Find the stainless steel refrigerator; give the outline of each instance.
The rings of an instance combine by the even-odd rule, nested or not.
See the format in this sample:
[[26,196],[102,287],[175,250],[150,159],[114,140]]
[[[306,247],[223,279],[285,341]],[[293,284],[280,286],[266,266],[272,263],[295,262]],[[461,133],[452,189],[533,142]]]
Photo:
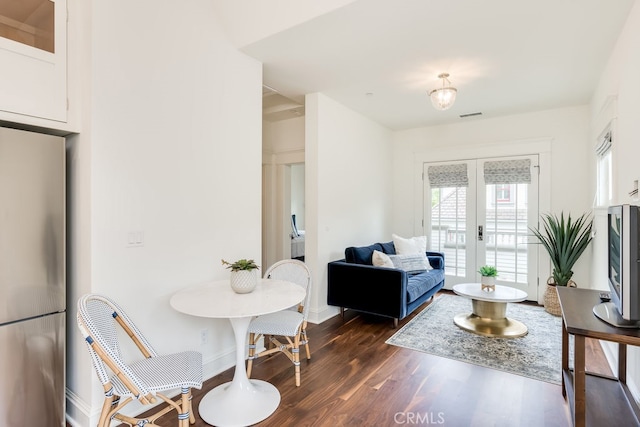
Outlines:
[[65,175],[65,149],[64,138],[0,127],[0,426],[65,426]]

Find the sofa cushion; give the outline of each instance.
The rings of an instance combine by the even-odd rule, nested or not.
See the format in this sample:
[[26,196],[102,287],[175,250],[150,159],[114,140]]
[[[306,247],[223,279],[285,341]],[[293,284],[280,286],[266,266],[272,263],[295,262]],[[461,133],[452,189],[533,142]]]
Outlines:
[[423,295],[444,280],[444,270],[438,270],[435,269],[416,274],[413,274],[408,277],[407,288],[407,303],[411,303]]
[[374,250],[372,257],[372,262],[373,266],[392,268],[396,268],[390,256],[384,253],[377,250]]
[[349,247],[345,249],[345,261],[349,263],[353,263],[367,265],[372,265],[372,256],[374,250],[382,251],[382,246],[378,243],[369,246],[359,247]]
[[433,252],[427,252],[427,257],[429,260],[431,266],[435,269],[444,269],[444,261],[443,257],[441,253]]
[[380,243],[381,247],[382,245],[382,250],[384,254],[391,255],[396,254],[395,246],[394,245],[393,241],[389,241],[391,242],[384,243]]
[[392,255],[388,255],[394,267],[401,269],[408,272],[420,272],[425,271],[433,269],[432,268],[427,257],[425,253],[420,254],[412,254]]
[[392,237],[395,248],[396,254],[404,254],[425,253],[427,245],[427,240],[426,236],[418,236],[410,238],[404,238],[399,236],[395,234],[392,234]]

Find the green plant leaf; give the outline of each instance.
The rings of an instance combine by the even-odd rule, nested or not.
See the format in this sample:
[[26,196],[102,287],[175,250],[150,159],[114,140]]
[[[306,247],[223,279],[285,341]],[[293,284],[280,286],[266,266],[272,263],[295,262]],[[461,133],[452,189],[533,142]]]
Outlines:
[[479,271],[478,271],[482,276],[489,277],[496,277],[498,273],[496,267],[488,265],[487,265],[480,267]]
[[572,268],[592,240],[591,232],[593,223],[591,218],[585,212],[574,221],[569,213],[565,218],[564,212],[561,212],[560,217],[549,214],[541,214],[542,229],[529,228],[545,248],[551,259],[553,266],[553,278],[557,285],[566,286],[573,274]]
[[231,271],[251,270],[260,268],[253,259],[241,259],[232,263],[226,261],[222,258],[222,264],[226,266],[226,268],[231,269]]

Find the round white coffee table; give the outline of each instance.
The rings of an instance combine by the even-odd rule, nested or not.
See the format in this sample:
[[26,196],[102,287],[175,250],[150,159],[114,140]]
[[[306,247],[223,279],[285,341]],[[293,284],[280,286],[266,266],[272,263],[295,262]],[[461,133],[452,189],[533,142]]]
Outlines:
[[524,291],[506,286],[496,285],[494,291],[481,290],[481,283],[465,283],[454,285],[453,290],[455,294],[472,299],[472,313],[457,314],[454,318],[454,323],[462,329],[481,335],[491,337],[515,338],[526,335],[528,331],[526,325],[518,321],[506,317],[507,303],[524,301],[528,295]]
[[209,424],[220,427],[233,426],[245,426],[255,424],[265,419],[276,410],[280,402],[280,394],[276,387],[266,381],[248,379],[245,366],[245,346],[249,324],[254,316],[275,312],[294,306],[304,299],[306,292],[301,286],[291,282],[269,279],[260,279],[254,292],[239,295],[231,290],[229,279],[191,286],[177,292],[170,298],[170,304],[176,311],[195,316],[213,318],[228,318],[234,331],[236,346],[236,365],[233,381],[219,385],[207,393],[201,401],[198,409],[202,419]]

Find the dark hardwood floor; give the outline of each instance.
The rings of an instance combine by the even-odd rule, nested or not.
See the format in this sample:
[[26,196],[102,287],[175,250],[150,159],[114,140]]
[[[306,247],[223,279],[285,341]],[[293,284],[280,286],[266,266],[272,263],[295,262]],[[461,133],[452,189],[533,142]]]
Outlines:
[[[321,324],[308,326],[312,357],[310,361],[303,359],[301,369],[301,387],[295,386],[292,364],[282,354],[260,359],[254,364],[253,377],[271,382],[280,390],[282,399],[276,412],[257,426],[385,426],[408,425],[483,426],[567,426],[571,424],[567,405],[563,399],[560,386],[498,371],[385,344],[386,339],[394,333],[391,320],[347,311],[344,320],[337,316]],[[209,426],[198,417],[197,408],[203,395],[212,388],[233,378],[233,368],[207,380],[202,390],[195,390],[193,401],[196,414],[196,427]],[[594,340],[588,348],[587,367],[589,371],[611,375],[598,342]],[[176,425],[175,412],[158,420],[159,424],[169,426]],[[411,316],[400,322],[399,328],[410,320]]]

